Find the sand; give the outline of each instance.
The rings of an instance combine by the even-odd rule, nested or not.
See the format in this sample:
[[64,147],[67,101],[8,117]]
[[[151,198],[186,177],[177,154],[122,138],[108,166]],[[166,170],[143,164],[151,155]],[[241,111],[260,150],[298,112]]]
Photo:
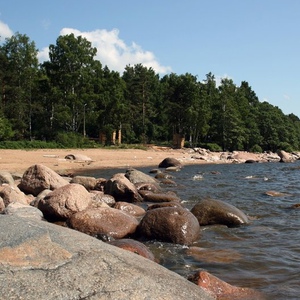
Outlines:
[[[49,149],[27,150],[0,150],[0,171],[7,171],[13,173],[23,173],[26,169],[35,164],[41,164],[46,166],[59,173],[70,174],[87,170],[111,168],[126,168],[131,167],[135,168],[139,167],[148,166],[158,167],[158,165],[165,157],[173,157],[181,161],[183,165],[187,164],[206,163],[202,160],[195,160],[191,159],[191,154],[184,150],[161,147],[152,147],[147,150],[133,149],[61,149]],[[78,155],[83,155],[89,157],[92,161],[69,160],[64,158],[69,154]]]

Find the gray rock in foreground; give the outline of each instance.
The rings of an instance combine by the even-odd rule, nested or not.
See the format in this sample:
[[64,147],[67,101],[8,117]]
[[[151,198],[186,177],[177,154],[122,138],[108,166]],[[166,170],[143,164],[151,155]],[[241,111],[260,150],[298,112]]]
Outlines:
[[57,300],[64,299],[68,300],[83,299],[159,299],[188,299],[209,300],[214,299],[201,288],[163,267],[140,256],[107,244],[89,236],[76,231],[46,222],[27,218],[22,218],[11,215],[0,215],[0,299],[38,299]]

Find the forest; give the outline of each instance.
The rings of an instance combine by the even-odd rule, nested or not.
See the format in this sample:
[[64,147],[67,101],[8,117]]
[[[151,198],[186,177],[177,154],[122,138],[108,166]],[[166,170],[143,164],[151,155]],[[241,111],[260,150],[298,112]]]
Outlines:
[[203,80],[190,73],[182,74],[171,73],[161,77],[152,69],[139,64],[126,66],[122,74],[102,65],[100,61],[95,59],[97,51],[88,40],[81,36],[76,37],[72,34],[58,37],[55,44],[49,45],[49,60],[39,64],[35,43],[25,34],[16,33],[11,37],[6,39],[0,46],[0,144],[9,141],[38,141],[53,142],[67,146],[78,146],[83,140],[109,144],[115,141],[108,138],[102,140],[101,136],[110,137],[116,132],[118,143],[172,145],[174,136],[181,137],[186,147],[203,147],[215,151],[225,151],[242,150],[255,152],[284,150],[291,151],[300,150],[300,119],[294,114],[285,115],[281,109],[266,102],[261,102],[247,81],[242,81],[239,86],[226,77],[217,85],[214,74],[208,73]]

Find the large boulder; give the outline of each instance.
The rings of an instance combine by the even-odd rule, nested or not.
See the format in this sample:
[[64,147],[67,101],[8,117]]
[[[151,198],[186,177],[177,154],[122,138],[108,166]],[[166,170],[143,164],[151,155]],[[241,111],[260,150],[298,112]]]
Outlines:
[[223,201],[207,198],[209,199],[203,199],[196,204],[190,211],[195,215],[198,220],[200,225],[212,225],[216,224],[225,225],[229,227],[233,227],[248,223],[248,217],[240,210],[234,206],[230,204]]
[[74,184],[68,184],[57,189],[48,194],[38,202],[38,208],[43,212],[44,216],[47,220],[54,221],[63,221],[68,219],[74,214],[87,208],[91,203],[91,197],[89,192],[81,185],[72,183]]
[[162,162],[161,161],[158,167],[160,168],[164,168],[175,167],[181,168],[182,166],[181,162],[175,158],[169,157],[165,158]]
[[279,150],[277,153],[280,158],[280,162],[285,162],[283,163],[291,162],[295,160],[294,157],[285,151],[283,150]]
[[138,232],[144,237],[151,239],[157,239],[162,241],[175,243],[178,244],[189,245],[198,240],[200,236],[200,226],[195,216],[190,212],[186,209],[178,207],[165,207],[163,208],[159,208],[147,211],[146,215],[144,216],[139,225]]
[[83,211],[77,213],[71,216],[68,221],[68,225],[72,228],[78,231],[85,233],[89,235],[94,236],[105,234],[118,239],[126,237],[135,232],[138,225],[138,222],[136,218],[132,216],[117,209],[112,208],[108,207],[102,207],[100,208],[90,208]]
[[157,202],[155,203],[164,202],[179,202],[181,201],[179,197],[178,197],[172,193],[158,193],[146,192],[143,199],[146,202]]
[[37,220],[44,220],[43,215],[41,211],[35,207],[28,205],[22,204],[18,202],[12,202],[14,203],[10,203],[3,211],[3,214],[9,215],[13,215],[25,218],[33,218]]
[[106,182],[105,189],[105,193],[113,196],[116,200],[116,201],[135,202],[141,202],[142,198],[134,184],[131,182],[129,180],[125,175],[121,173],[117,173],[111,178]]
[[37,164],[30,167],[24,172],[23,176],[19,185],[19,188],[26,193],[32,194],[36,196],[45,189],[53,190],[63,186],[69,183],[68,181],[49,168],[41,164]]
[[0,215],[0,262],[1,266],[0,279],[0,299],[6,299],[41,300],[88,299],[92,300],[123,299],[139,300],[144,299],[160,299],[169,300],[178,299],[201,300],[211,300],[215,299],[200,287],[190,282],[174,272],[172,272],[148,259],[105,243],[82,233],[42,221],[38,221],[7,215]]

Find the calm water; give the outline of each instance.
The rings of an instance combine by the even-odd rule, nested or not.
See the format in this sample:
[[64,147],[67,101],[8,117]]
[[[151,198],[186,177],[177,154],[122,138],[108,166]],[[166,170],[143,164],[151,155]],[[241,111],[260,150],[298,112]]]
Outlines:
[[[228,228],[224,226],[216,226],[202,227],[202,237],[194,246],[200,247],[197,255],[190,255],[188,247],[154,241],[147,244],[159,259],[161,264],[185,277],[196,269],[203,269],[231,284],[239,286],[254,288],[263,292],[275,299],[300,299],[300,209],[291,209],[292,204],[300,203],[300,161],[289,164],[274,163],[252,164],[209,165],[185,166],[180,172],[172,173],[177,186],[167,188],[176,192],[185,203],[186,208],[192,208],[202,197],[209,197],[228,202],[243,211],[251,220],[250,224],[237,228]],[[124,170],[106,170],[93,173],[93,176],[109,178],[113,174]],[[272,190],[287,194],[280,197],[265,196],[265,192]],[[139,168],[139,170],[149,174],[150,168]],[[193,180],[194,175],[203,175],[201,180]]]

